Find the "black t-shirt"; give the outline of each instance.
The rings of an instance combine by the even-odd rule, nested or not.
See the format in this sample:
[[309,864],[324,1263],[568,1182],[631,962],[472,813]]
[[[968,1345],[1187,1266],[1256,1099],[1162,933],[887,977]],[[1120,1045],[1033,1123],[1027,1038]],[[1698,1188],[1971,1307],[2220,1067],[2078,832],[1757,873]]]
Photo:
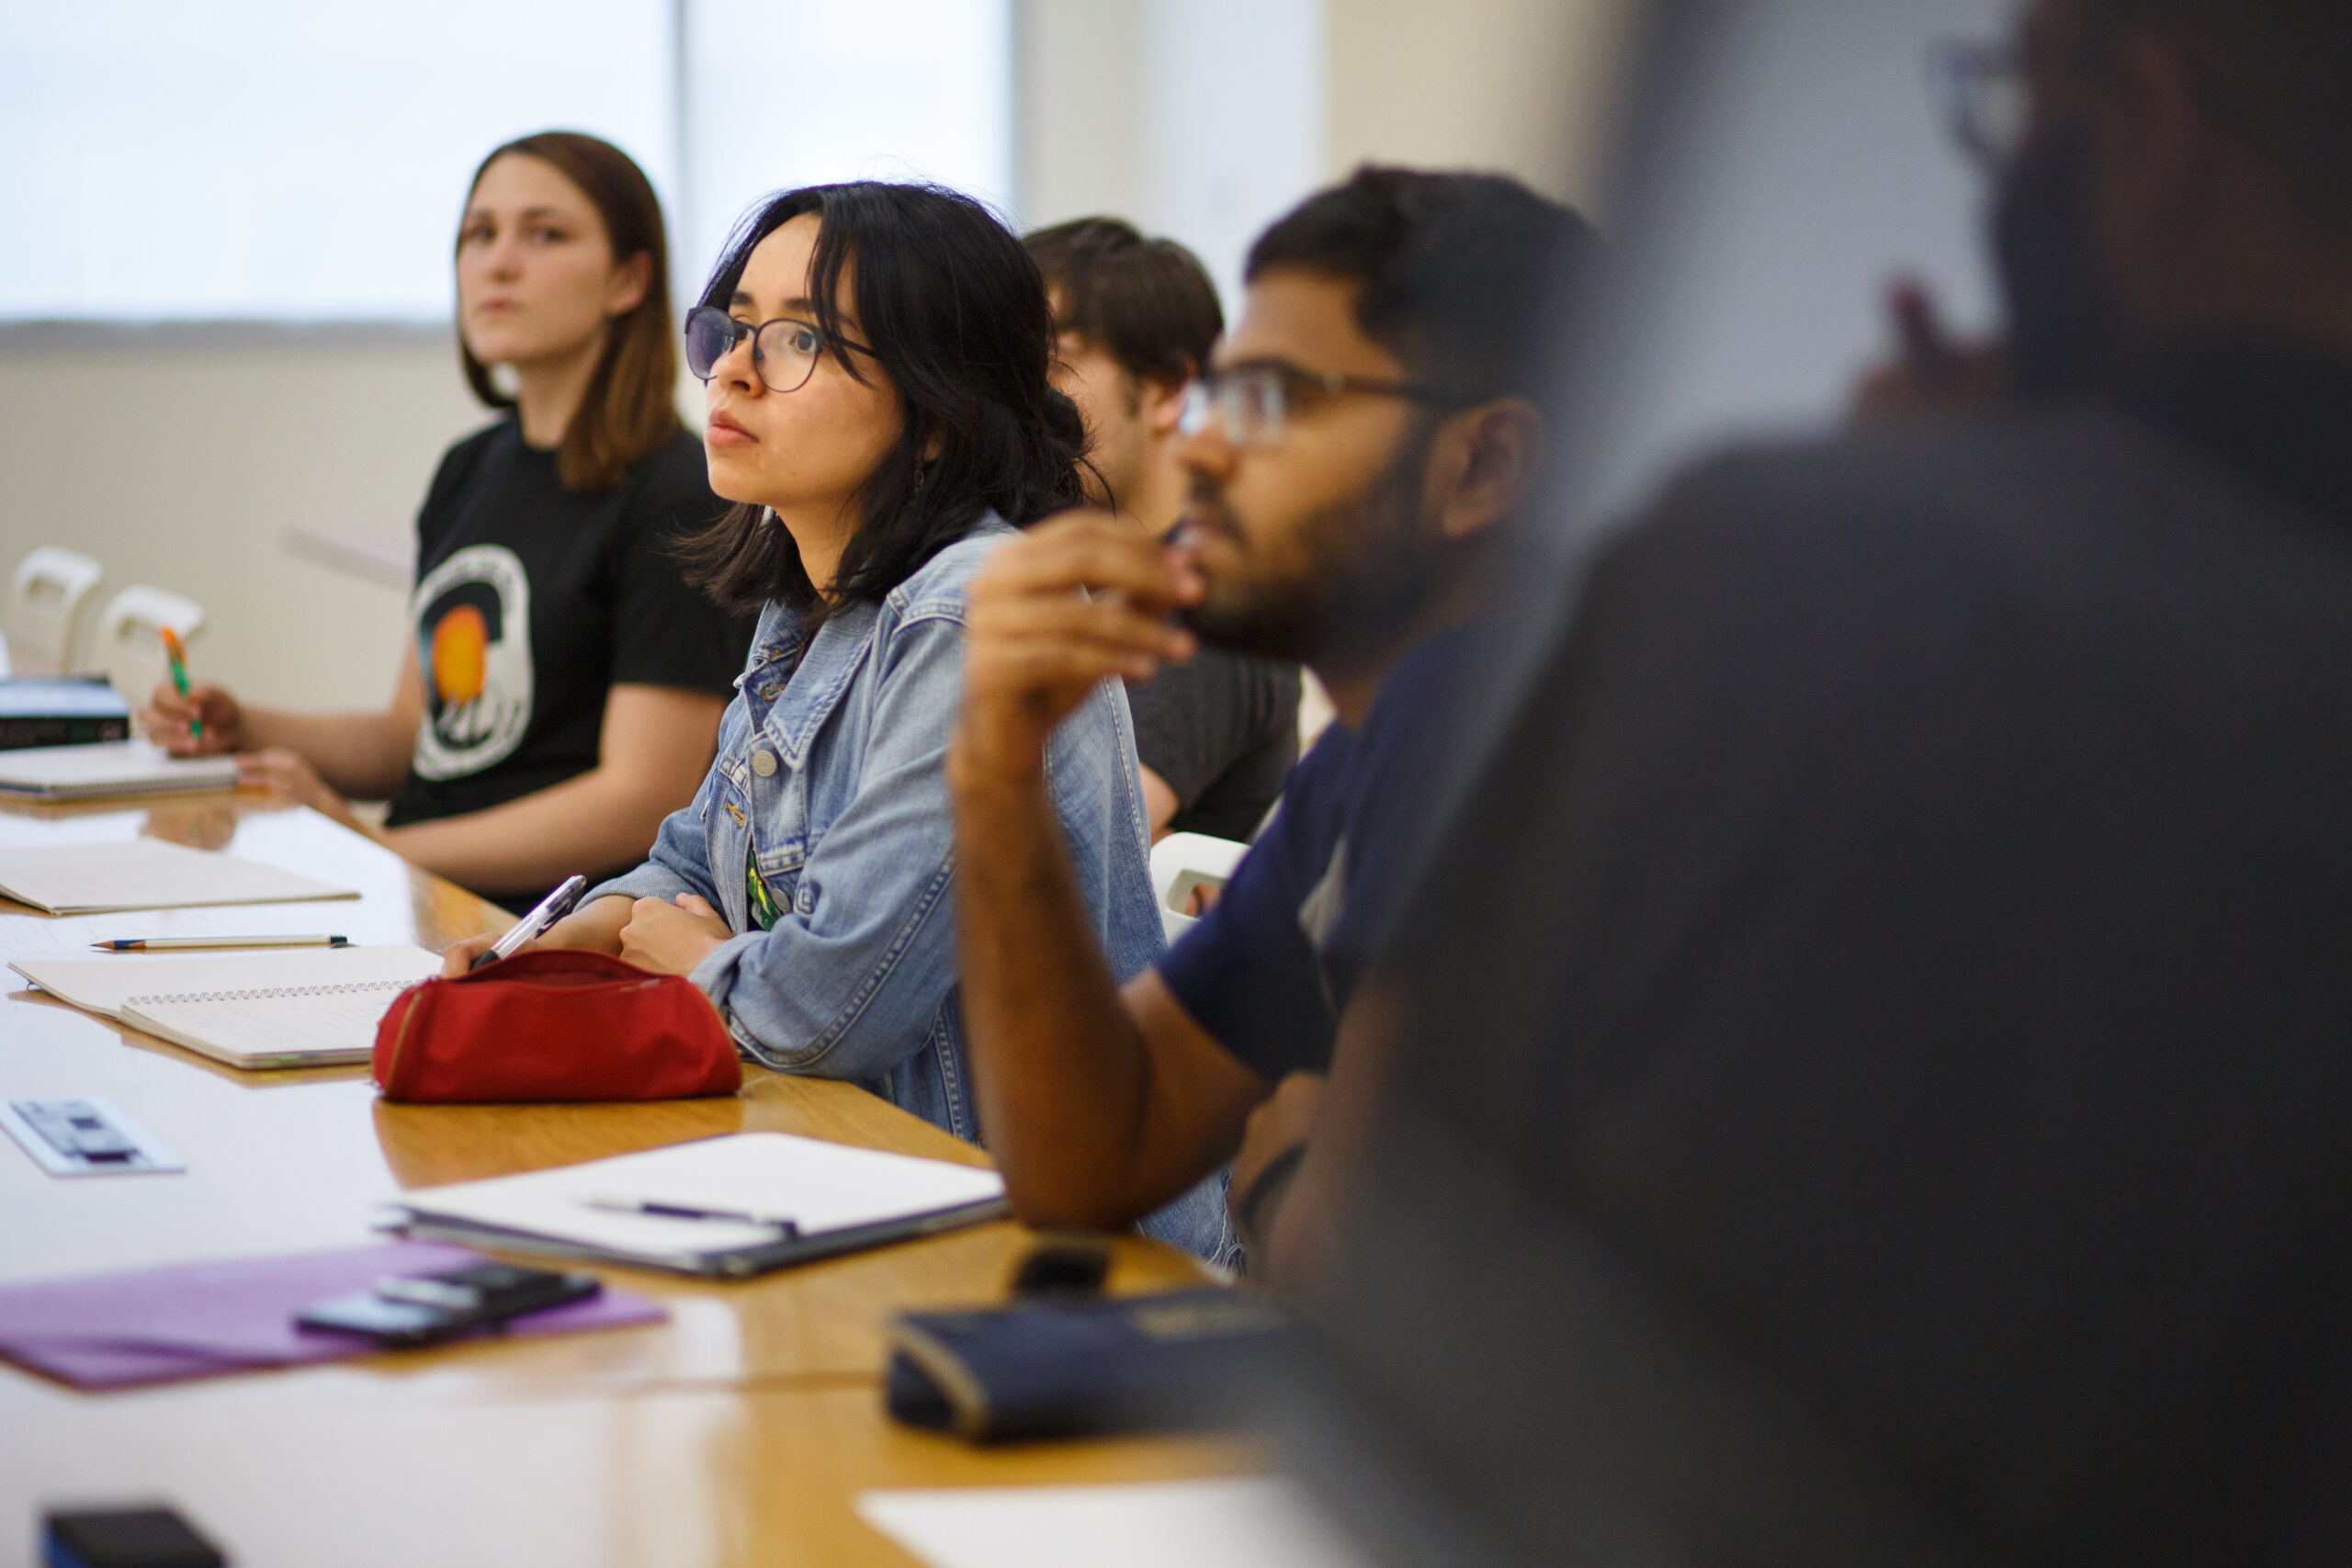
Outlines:
[[512,415],[451,447],[437,471],[419,516],[418,574],[411,609],[426,703],[409,773],[391,802],[390,826],[479,811],[571,778],[596,766],[607,694],[614,683],[649,684],[727,695],[743,665],[751,627],[686,582],[673,540],[716,520],[725,507],[708,490],[701,445],[683,428],[606,492],[582,495],[560,484],[555,453],[526,446]]
[[1364,963],[1375,953],[1415,866],[1434,795],[1437,765],[1448,754],[1461,687],[1481,644],[1477,628],[1464,625],[1436,634],[1409,649],[1384,680],[1359,731],[1334,721],[1290,777],[1278,815],[1242,861],[1218,900],[1160,963],[1161,977],[1193,1018],[1229,1053],[1272,1082],[1293,1071],[1328,1069],[1341,1013]]
[[1297,667],[1204,647],[1189,663],[1165,666],[1154,679],[1126,683],[1139,760],[1170,787],[1181,805],[1168,828],[1248,842],[1282,791],[1283,776],[1297,759],[1301,677]]

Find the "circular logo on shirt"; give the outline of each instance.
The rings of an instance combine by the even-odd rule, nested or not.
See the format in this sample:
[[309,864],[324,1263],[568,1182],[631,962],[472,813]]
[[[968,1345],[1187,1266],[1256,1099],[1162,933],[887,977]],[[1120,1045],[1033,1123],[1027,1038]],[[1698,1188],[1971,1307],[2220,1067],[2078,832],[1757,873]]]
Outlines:
[[477,773],[509,756],[520,743],[531,716],[534,687],[529,636],[527,574],[518,558],[503,547],[478,544],[453,553],[421,581],[411,599],[425,691],[425,711],[412,764],[421,776],[441,780]]

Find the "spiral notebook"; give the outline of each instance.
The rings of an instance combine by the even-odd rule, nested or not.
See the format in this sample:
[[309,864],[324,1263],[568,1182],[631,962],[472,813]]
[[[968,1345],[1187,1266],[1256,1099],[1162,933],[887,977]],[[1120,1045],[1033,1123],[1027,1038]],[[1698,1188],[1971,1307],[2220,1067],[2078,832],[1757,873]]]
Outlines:
[[97,959],[14,961],[9,966],[62,1000],[106,1015],[232,1066],[250,1069],[330,1065],[368,1060],[372,1051],[377,1023],[400,991],[439,970],[439,957],[421,948],[403,944],[293,953],[218,954],[200,958],[119,956]]

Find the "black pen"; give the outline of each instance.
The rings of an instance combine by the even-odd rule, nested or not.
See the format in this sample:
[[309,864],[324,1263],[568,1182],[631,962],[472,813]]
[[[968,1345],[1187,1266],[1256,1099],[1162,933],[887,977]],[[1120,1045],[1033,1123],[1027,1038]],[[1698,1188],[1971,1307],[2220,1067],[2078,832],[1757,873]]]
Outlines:
[[789,1235],[798,1233],[796,1221],[760,1215],[749,1212],[705,1208],[658,1201],[615,1198],[589,1198],[582,1201],[584,1206],[606,1212],[697,1221],[735,1223],[779,1229]]

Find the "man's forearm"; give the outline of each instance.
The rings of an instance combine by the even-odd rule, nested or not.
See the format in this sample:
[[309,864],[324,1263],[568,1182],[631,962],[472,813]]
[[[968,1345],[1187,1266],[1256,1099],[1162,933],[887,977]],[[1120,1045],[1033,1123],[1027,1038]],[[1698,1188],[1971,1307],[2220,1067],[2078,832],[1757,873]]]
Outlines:
[[1004,1174],[1015,1211],[1031,1224],[1102,1224],[1124,1222],[1136,1212],[1129,1184],[1141,1138],[1149,1058],[1106,964],[1074,879],[1042,772],[1013,774],[981,768],[952,751],[949,769],[956,816],[958,930],[962,1005],[985,1135]]

